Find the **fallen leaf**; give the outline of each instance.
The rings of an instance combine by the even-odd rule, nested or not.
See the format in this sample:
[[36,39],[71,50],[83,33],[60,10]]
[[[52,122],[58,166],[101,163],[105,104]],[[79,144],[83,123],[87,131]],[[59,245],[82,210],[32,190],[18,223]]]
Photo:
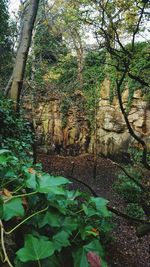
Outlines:
[[100,259],[101,258],[97,255],[95,255],[97,254],[91,251],[87,253],[87,258],[89,263],[91,267],[102,267]]

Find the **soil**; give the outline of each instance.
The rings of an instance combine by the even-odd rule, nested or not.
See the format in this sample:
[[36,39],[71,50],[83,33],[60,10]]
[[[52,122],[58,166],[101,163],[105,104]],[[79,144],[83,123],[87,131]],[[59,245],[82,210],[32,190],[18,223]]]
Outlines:
[[[86,183],[100,196],[105,198],[109,200],[111,206],[123,211],[125,204],[123,200],[114,190],[113,185],[116,180],[119,171],[112,161],[108,159],[100,158],[97,159],[96,178],[97,179],[93,179],[94,169],[94,158],[90,155],[85,155],[74,157],[51,156],[47,155],[38,155],[38,161],[43,163],[45,171],[58,175],[62,175],[66,177],[72,176]],[[150,267],[150,235],[145,236],[142,238],[138,238],[136,235],[136,227],[121,217],[113,216],[113,220],[116,226],[113,230],[112,234],[114,237],[113,241],[111,241],[107,247],[107,261],[109,267]],[[77,188],[83,191],[89,190],[83,185],[75,181],[74,181],[72,185],[73,188]]]

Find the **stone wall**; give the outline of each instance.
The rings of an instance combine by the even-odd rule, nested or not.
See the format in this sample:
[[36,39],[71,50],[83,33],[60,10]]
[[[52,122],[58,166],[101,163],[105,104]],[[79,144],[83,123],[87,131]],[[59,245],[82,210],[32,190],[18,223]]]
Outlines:
[[[73,155],[88,153],[92,153],[96,145],[97,154],[101,154],[106,156],[119,155],[127,151],[129,145],[137,145],[134,139],[130,135],[119,107],[117,97],[115,97],[110,105],[109,92],[110,85],[108,80],[105,79],[100,89],[100,97],[97,109],[96,128],[96,133],[90,129],[90,124],[85,111],[84,112],[83,104],[85,100],[83,94],[78,94],[79,105],[70,107],[67,113],[65,127],[63,127],[63,115],[61,112],[61,97],[57,95],[49,95],[46,97],[37,97],[33,99],[30,97],[24,97],[23,101],[28,115],[30,119],[33,118],[36,134],[38,151],[42,153],[54,154]],[[149,149],[150,149],[150,106],[144,99],[140,90],[137,90],[134,94],[132,103],[128,118],[137,135],[144,139]],[[126,106],[128,98],[128,90],[126,89],[123,93],[123,102]]]

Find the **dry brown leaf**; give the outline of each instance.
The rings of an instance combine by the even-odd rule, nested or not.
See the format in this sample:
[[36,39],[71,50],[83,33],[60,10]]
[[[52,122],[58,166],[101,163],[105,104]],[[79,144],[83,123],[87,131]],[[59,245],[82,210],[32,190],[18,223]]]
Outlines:
[[89,263],[91,267],[102,267],[100,258],[97,254],[96,256],[96,253],[95,253],[91,251],[87,253],[87,258]]

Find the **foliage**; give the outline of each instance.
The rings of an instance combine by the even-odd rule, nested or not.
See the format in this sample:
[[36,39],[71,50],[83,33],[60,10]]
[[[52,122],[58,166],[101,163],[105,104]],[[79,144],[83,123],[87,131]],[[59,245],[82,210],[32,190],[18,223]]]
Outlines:
[[86,54],[84,66],[83,75],[84,80],[83,91],[86,98],[86,108],[92,127],[94,123],[95,111],[95,110],[97,106],[97,101],[100,95],[100,86],[105,76],[105,66],[104,68],[106,61],[106,53],[104,49],[98,52],[96,51],[90,51]]
[[[130,202],[135,203],[139,201],[140,201],[140,199],[142,192],[140,188],[124,174],[119,174],[118,176],[118,180],[115,185],[115,188],[119,194],[123,195],[123,196],[127,202]],[[141,175],[133,169],[130,166],[129,168],[129,173],[131,173],[139,182],[141,179]]]
[[[143,217],[145,214],[142,207],[142,202],[144,191],[143,193],[142,189],[124,174],[119,174],[118,179],[114,186],[117,193],[121,195],[125,200],[127,204],[126,210],[128,215],[129,215],[132,217],[139,218],[143,218]],[[133,169],[135,168],[129,167],[128,172],[134,177],[136,177],[136,180],[140,182],[142,179],[142,178],[141,174],[137,171]]]
[[142,207],[135,203],[129,203],[127,206],[126,211],[129,216],[140,219],[144,217],[145,214],[142,208]]
[[[0,151],[0,159],[1,181],[0,187],[1,195],[0,211],[2,222],[5,228],[5,233],[8,235],[13,233],[14,238],[20,237],[24,239],[24,247],[20,239],[16,254],[15,266],[29,266],[33,262],[43,266],[47,266],[47,264],[54,260],[53,266],[62,266],[63,258],[69,246],[71,260],[74,261],[74,266],[84,266],[89,266],[87,256],[88,251],[93,251],[101,258],[102,266],[107,266],[105,259],[102,243],[103,234],[109,232],[111,228],[110,221],[111,215],[106,206],[108,202],[102,198],[96,198],[85,195],[78,191],[69,191],[66,186],[70,181],[63,177],[54,177],[46,173],[42,172],[41,168],[38,164],[33,167],[31,163],[21,163],[19,158],[15,157],[9,150],[4,149]],[[8,225],[13,228],[6,231]]]
[[[129,73],[126,77],[121,88],[122,92],[123,92],[127,87],[129,92],[128,97],[128,102],[126,108],[127,111],[129,111],[132,101],[135,90],[140,89],[141,89],[144,95],[145,95],[145,99],[148,99],[149,90],[147,86],[143,86],[140,82],[130,77],[131,72],[134,77],[140,77],[140,79],[149,83],[149,66],[150,68],[149,61],[149,44],[146,42],[138,42],[136,43],[135,44],[134,53],[130,67]],[[119,70],[117,73],[116,68],[116,64],[120,65],[120,69],[122,67],[123,69],[123,65],[125,60],[123,56],[119,59],[112,56],[107,59],[107,64],[106,69],[107,75],[110,81],[110,102],[112,102],[113,98],[116,94],[115,87],[115,83],[117,78],[119,74]],[[127,53],[131,53],[131,44],[126,44],[125,49],[129,52]]]
[[12,69],[12,60],[11,37],[10,39],[11,33],[11,28],[9,22],[8,5],[8,1],[6,0],[1,0],[0,3],[0,19],[1,23],[0,32],[0,87],[2,87],[6,84]]
[[[140,148],[136,147],[129,147],[128,151],[130,155],[130,157],[132,161],[132,162],[136,162],[136,164],[138,164],[142,162],[142,150]],[[147,155],[147,162],[150,163],[150,153],[148,150]]]
[[32,154],[32,150],[33,136],[29,122],[24,119],[23,118],[23,114],[19,115],[20,114],[16,115],[13,108],[13,104],[12,100],[6,98],[2,95],[1,94],[0,101],[0,146],[1,148],[10,149],[14,154],[15,155],[21,158],[21,160],[26,160],[27,158],[31,158]]

